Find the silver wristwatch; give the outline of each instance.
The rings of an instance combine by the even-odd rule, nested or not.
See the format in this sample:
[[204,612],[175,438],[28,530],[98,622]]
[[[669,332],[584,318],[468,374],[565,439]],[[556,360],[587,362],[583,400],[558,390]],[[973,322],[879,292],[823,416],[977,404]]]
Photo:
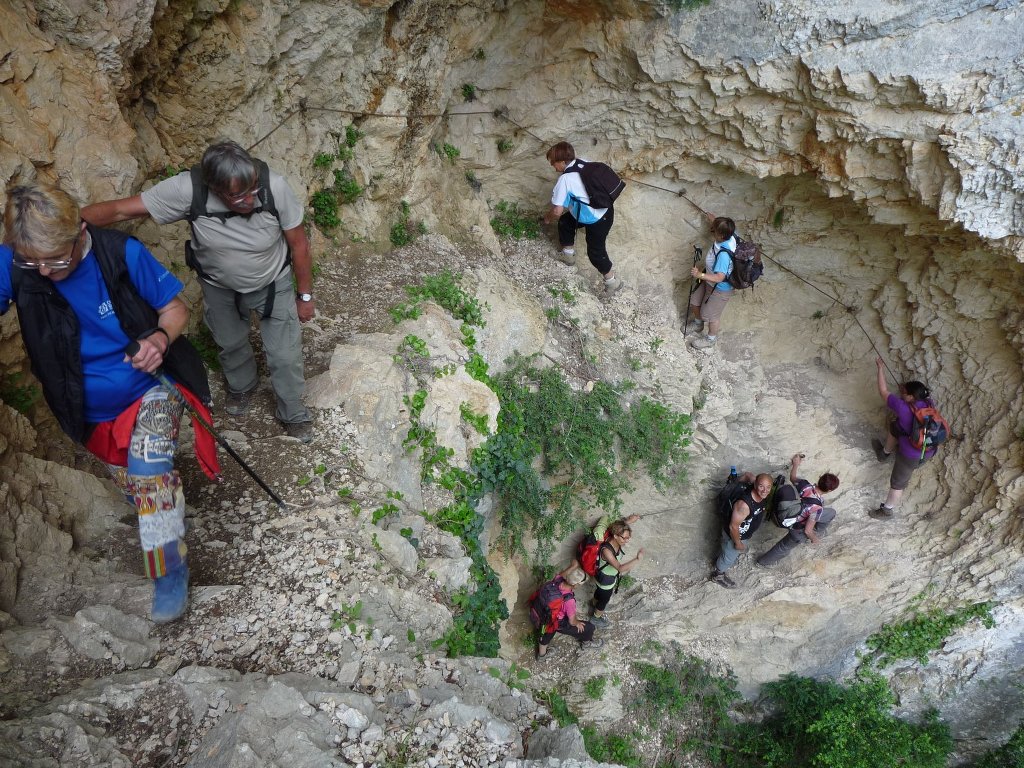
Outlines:
[[296,296],[300,301],[305,302],[311,302],[313,299],[313,295],[310,293],[297,293]]

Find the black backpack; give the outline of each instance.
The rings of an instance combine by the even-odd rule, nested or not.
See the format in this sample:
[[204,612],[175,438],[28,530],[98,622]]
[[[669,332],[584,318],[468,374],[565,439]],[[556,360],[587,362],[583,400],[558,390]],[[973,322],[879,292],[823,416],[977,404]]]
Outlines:
[[729,255],[732,262],[732,268],[725,280],[736,289],[740,290],[752,287],[754,283],[763,275],[764,269],[761,257],[760,246],[752,242],[746,241],[736,236],[737,245],[735,253],[724,247],[718,249]]
[[824,502],[818,497],[802,498],[796,487],[790,483],[786,483],[783,475],[778,475],[775,480],[772,499],[769,508],[770,515],[774,523],[779,527],[789,529],[793,527],[806,505],[813,503],[824,507]]
[[742,482],[730,477],[723,488],[719,491],[716,502],[716,512],[723,525],[727,527],[731,520],[734,504],[752,485]]
[[625,183],[611,167],[601,162],[587,162],[577,159],[562,173],[579,173],[583,184],[590,201],[589,205],[593,208],[610,208],[625,187]]
[[218,212],[214,213],[207,210],[207,205],[210,189],[203,178],[200,163],[190,167],[190,177],[192,185],[192,198],[189,212],[185,218],[191,225],[197,218],[204,217],[217,218],[222,222],[229,218],[240,216],[248,217],[256,213],[265,211],[271,213],[280,221],[280,216],[276,207],[270,183],[269,167],[266,162],[253,158],[258,174],[257,186],[260,187],[259,204],[248,214],[241,214],[231,211]]

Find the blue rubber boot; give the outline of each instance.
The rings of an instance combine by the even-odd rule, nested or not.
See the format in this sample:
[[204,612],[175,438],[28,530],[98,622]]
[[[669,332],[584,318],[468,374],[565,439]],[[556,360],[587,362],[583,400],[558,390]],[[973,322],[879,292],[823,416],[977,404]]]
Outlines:
[[154,580],[154,591],[151,615],[152,620],[156,623],[165,623],[173,621],[182,616],[187,610],[189,570],[187,564],[183,564],[174,570]]

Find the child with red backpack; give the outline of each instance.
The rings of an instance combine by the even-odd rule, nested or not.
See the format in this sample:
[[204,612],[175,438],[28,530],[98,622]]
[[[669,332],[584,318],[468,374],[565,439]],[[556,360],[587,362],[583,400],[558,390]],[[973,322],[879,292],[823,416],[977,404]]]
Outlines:
[[887,461],[895,452],[895,460],[890,479],[890,489],[885,501],[876,509],[869,512],[869,516],[875,519],[886,520],[892,518],[894,509],[915,470],[936,453],[937,448],[948,436],[948,424],[931,402],[929,388],[919,381],[908,381],[901,385],[899,395],[889,392],[885,376],[885,362],[879,356],[876,360],[878,393],[891,411],[889,430],[885,444],[874,438],[872,443],[877,459],[881,462]]
[[575,596],[573,589],[586,581],[586,573],[573,565],[542,586],[529,600],[531,623],[541,632],[536,653],[538,659],[544,659],[549,652],[548,647],[556,632],[570,636],[582,643],[589,642],[593,648],[602,647],[603,641],[593,639],[595,625],[578,618]]

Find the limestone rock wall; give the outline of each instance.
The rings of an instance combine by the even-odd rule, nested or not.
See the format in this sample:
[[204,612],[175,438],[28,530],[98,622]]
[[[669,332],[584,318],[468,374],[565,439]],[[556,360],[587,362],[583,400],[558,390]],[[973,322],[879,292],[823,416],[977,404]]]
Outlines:
[[[898,3],[718,0],[696,11],[668,12],[661,2],[376,2],[323,3],[288,0],[82,4],[17,0],[0,9],[0,179],[57,178],[84,200],[134,193],[167,166],[188,165],[215,136],[234,137],[288,176],[301,198],[328,183],[329,174],[311,167],[315,153],[332,150],[350,122],[365,134],[346,167],[367,191],[363,199],[342,209],[343,233],[383,239],[401,198],[432,228],[496,247],[487,228],[488,207],[503,199],[544,206],[554,177],[542,157],[545,145],[565,137],[585,156],[605,159],[631,177],[609,245],[627,284],[670,316],[684,304],[690,245],[708,240],[699,215],[676,191],[710,211],[730,214],[782,264],[836,296],[836,304],[773,263],[753,297],[731,306],[726,328],[736,342],[700,370],[699,482],[732,463],[779,465],[807,441],[814,466],[828,465],[843,476],[844,545],[751,589],[731,604],[702,591],[672,592],[670,634],[724,635],[740,660],[771,639],[767,663],[746,669],[755,683],[799,662],[801,644],[826,641],[847,649],[803,670],[839,674],[852,664],[855,640],[894,616],[929,582],[950,600],[1004,600],[1006,631],[1020,626],[1023,473],[1022,469],[1024,192],[1020,181],[1023,14],[1003,0]],[[874,343],[899,376],[927,378],[957,434],[909,496],[899,535],[868,524],[863,510],[876,504],[887,477],[866,446],[882,415],[873,391]],[[679,574],[711,555],[704,524],[682,520],[670,525],[650,578]],[[4,449],[4,470],[12,511],[31,504],[34,470],[25,447]],[[8,512],[0,608],[12,604],[10,564],[29,550]],[[175,259],[182,231],[145,225],[138,231],[164,258]],[[65,520],[45,535],[47,552],[69,552],[75,526]],[[21,364],[10,315],[0,330],[0,361]],[[445,142],[461,149],[453,165],[431,148]],[[684,504],[705,504],[709,488],[697,485]],[[462,100],[466,83],[476,86],[477,101]],[[478,191],[464,183],[467,170],[483,185]]]

